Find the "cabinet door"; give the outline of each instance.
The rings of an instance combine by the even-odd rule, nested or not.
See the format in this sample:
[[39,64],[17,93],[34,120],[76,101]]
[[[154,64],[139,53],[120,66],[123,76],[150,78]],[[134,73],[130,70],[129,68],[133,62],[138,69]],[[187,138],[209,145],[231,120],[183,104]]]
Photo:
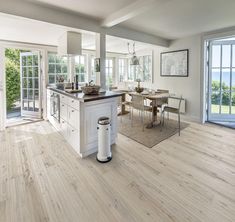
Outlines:
[[66,122],[68,119],[67,117],[68,113],[68,109],[67,111],[68,107],[66,104],[65,104],[61,102],[60,105],[60,112],[61,118],[65,120]]
[[60,131],[62,135],[65,139],[68,139],[68,126],[67,122],[63,119],[61,119],[60,126],[60,130],[62,131]]
[[76,129],[79,129],[79,111],[71,107],[68,107],[68,123]]
[[76,152],[80,152],[79,148],[80,146],[80,138],[79,131],[71,126],[69,124],[68,126],[68,132],[69,136],[68,141],[70,145],[74,148]]

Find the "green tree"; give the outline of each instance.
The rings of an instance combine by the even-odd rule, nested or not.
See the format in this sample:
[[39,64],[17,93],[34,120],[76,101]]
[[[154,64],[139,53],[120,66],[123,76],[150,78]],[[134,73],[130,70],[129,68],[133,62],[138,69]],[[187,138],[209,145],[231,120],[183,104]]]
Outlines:
[[7,106],[7,110],[11,110],[14,106],[14,103],[19,100],[20,96],[20,50],[14,49],[6,49],[5,53],[6,59],[5,67],[6,71],[6,92]]

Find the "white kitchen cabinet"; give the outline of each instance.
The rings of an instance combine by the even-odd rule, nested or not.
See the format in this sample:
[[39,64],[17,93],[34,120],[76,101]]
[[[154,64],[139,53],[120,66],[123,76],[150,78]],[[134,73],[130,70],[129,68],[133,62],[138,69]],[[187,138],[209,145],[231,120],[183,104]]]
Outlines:
[[60,105],[60,117],[66,121],[68,120],[68,108],[67,104],[61,102]]
[[[72,95],[67,96],[62,93],[60,93],[56,89],[56,91],[60,96],[60,123],[50,116],[50,112],[48,110],[48,118],[51,123],[81,157],[85,157],[93,153],[97,152],[98,147],[97,124],[98,119],[103,116],[108,116],[111,120],[111,144],[114,144],[116,139],[117,133],[117,105],[119,98],[117,97],[101,99],[96,100],[92,101],[83,102],[78,99],[72,97]],[[50,100],[50,90],[48,90],[48,95],[47,99]],[[50,105],[49,100],[46,104]]]

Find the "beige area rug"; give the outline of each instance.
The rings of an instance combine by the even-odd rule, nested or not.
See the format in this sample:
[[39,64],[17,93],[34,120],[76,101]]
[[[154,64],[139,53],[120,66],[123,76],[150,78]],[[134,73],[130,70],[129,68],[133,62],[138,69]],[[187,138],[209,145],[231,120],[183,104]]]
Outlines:
[[[121,122],[119,117],[119,133],[128,137],[149,148],[151,148],[159,143],[164,140],[176,134],[178,134],[178,122],[174,120],[170,119],[169,120],[165,119],[165,124],[161,132],[160,128],[161,129],[160,125],[159,125],[154,128],[148,129],[145,127],[143,132],[142,129],[142,124],[140,120],[138,120],[138,117],[135,117],[133,121],[133,128],[131,125],[131,120],[127,117],[130,115],[126,115],[122,117],[122,121]],[[181,121],[181,131],[190,125]],[[150,120],[146,118],[146,126],[149,121]]]

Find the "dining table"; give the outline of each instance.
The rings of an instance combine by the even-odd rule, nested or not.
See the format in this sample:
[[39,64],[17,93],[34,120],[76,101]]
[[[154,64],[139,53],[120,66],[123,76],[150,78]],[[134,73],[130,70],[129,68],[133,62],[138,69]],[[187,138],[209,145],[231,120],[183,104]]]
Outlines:
[[172,94],[164,92],[156,92],[152,93],[145,92],[141,93],[133,92],[128,92],[128,93],[130,96],[134,94],[134,95],[138,95],[144,97],[144,99],[147,99],[151,101],[150,105],[152,106],[152,116],[151,121],[147,126],[146,128],[153,128],[157,126],[161,123],[160,118],[158,121],[157,115],[158,111],[158,107],[162,107],[160,106],[163,105],[164,102],[162,102],[175,94]]

